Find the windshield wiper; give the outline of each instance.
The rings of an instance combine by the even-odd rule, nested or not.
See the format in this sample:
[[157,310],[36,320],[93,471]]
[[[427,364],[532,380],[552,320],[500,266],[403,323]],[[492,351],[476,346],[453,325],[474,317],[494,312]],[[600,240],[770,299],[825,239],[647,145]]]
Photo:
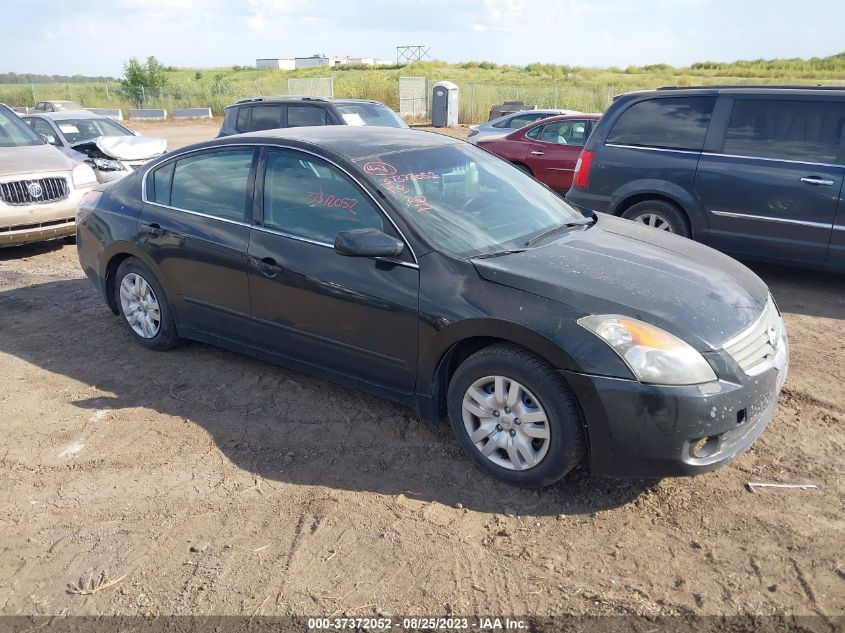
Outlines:
[[509,249],[498,251],[493,252],[481,255],[475,257],[475,259],[483,259],[496,257],[504,255],[519,253],[523,252],[527,250],[526,248],[518,248],[514,249]]
[[571,221],[554,226],[544,231],[533,237],[524,243],[524,246],[529,247],[552,235],[574,227],[590,225],[594,222],[594,219],[584,219],[586,220]]

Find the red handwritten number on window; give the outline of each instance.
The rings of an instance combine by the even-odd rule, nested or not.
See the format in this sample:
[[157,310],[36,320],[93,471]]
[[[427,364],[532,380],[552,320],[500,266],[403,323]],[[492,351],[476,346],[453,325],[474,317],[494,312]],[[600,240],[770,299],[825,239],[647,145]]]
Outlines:
[[308,205],[319,206],[326,208],[335,208],[347,210],[353,215],[358,215],[355,209],[359,201],[355,198],[345,197],[337,197],[333,195],[327,195],[322,192],[309,192],[306,202]]

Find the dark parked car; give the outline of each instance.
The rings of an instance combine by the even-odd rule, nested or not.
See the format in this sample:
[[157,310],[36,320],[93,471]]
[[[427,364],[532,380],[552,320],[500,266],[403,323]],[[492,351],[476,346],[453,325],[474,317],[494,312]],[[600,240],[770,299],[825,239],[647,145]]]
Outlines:
[[592,114],[551,117],[524,127],[501,138],[482,139],[476,142],[478,146],[503,158],[555,190],[565,192],[571,187],[576,164],[585,143],[593,127],[600,117]]
[[619,215],[657,228],[687,236],[739,257],[845,271],[845,198],[842,191],[845,172],[845,88],[754,87],[670,88],[624,95],[616,99],[596,127],[583,152],[573,186],[566,199],[588,209]]
[[449,419],[462,448],[488,471],[516,485],[537,486],[553,483],[586,457],[593,472],[614,475],[678,475],[705,472],[733,459],[756,439],[771,418],[787,369],[787,341],[782,319],[763,281],[735,260],[688,240],[603,214],[586,218],[557,195],[508,163],[470,144],[441,135],[408,130],[331,126],[239,135],[179,149],[85,199],[79,208],[78,251],[82,268],[138,343],[156,351],[171,348],[183,337],[211,343],[378,394],[412,407],[425,420]]
[[262,97],[242,100],[225,108],[223,123],[217,138],[235,134],[281,128],[331,125],[376,126],[399,128],[408,128],[407,124],[392,110],[382,103],[376,101],[353,99],[331,99],[319,97]]

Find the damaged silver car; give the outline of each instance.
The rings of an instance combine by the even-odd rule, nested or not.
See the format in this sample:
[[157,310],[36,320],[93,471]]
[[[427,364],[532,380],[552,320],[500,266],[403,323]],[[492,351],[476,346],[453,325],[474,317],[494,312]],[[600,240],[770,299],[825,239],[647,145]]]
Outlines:
[[22,118],[32,130],[41,135],[44,140],[58,148],[71,158],[88,163],[94,170],[100,183],[111,182],[121,178],[140,166],[164,153],[167,148],[167,140],[156,137],[138,136],[133,132],[108,117],[82,111],[70,112],[56,112],[22,116]]

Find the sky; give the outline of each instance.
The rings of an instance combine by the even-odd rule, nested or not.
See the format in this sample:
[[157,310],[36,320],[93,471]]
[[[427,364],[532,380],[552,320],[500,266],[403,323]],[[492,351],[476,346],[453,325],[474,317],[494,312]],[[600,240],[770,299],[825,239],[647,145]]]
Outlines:
[[397,45],[428,45],[433,58],[452,62],[473,60],[522,65],[536,61],[584,66],[624,66],[663,63],[682,66],[698,61],[732,61],[738,59],[827,56],[845,51],[845,0],[614,0],[240,0],[109,0],[93,3],[40,0],[36,3],[7,2],[0,31],[0,72],[120,76],[126,59],[154,55],[164,64],[185,67],[252,66],[258,57],[288,57],[315,54],[367,56],[395,59]]

